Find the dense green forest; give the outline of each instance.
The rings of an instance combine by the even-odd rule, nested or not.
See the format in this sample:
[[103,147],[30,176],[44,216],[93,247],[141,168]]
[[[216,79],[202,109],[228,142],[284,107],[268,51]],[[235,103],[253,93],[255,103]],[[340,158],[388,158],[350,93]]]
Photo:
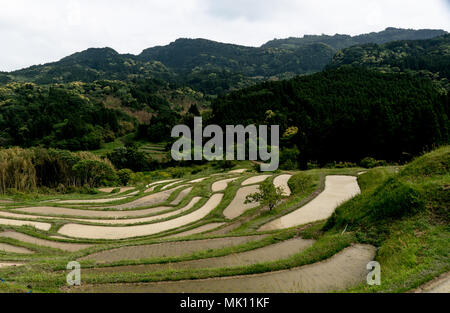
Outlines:
[[334,57],[328,68],[336,68],[345,65],[353,65],[374,68],[386,72],[409,72],[429,77],[434,80],[439,82],[449,90],[450,68],[450,34],[439,37],[426,40],[406,41],[398,41],[387,43],[382,45],[370,44],[348,48],[338,52]]
[[337,50],[343,49],[351,46],[358,45],[369,44],[367,43],[381,44],[394,41],[405,40],[413,40],[428,39],[446,34],[446,32],[442,30],[432,30],[424,29],[420,30],[404,29],[390,27],[380,32],[375,32],[355,36],[343,35],[337,34],[333,36],[323,35],[307,35],[302,38],[297,38],[293,37],[285,39],[277,39],[270,41],[261,47],[270,48],[283,48],[294,49],[298,47],[315,43],[323,43],[328,45]]
[[331,161],[358,161],[368,156],[391,161],[403,161],[429,147],[449,142],[449,95],[441,95],[430,80],[411,76],[407,74],[384,74],[362,68],[344,67],[339,69],[279,82],[269,82],[235,92],[220,98],[213,103],[213,117],[211,121],[220,125],[253,124],[263,124],[280,125],[284,138],[283,147],[296,146],[300,152],[299,162],[302,167],[306,167],[306,162],[313,160],[323,165]]
[[103,143],[112,142],[117,138],[138,131],[138,125],[145,125],[149,123],[153,115],[158,115],[153,123],[168,116],[178,116],[178,111],[183,111],[182,103],[189,96],[187,91],[170,89],[165,82],[149,79],[125,83],[118,81],[97,81],[93,83],[73,83],[57,85],[42,86],[30,83],[10,83],[0,88],[0,145],[4,147],[17,145],[22,147],[41,146],[72,150],[92,150],[99,149]]
[[[404,161],[432,146],[449,143],[449,117],[448,80],[450,35],[437,36],[446,32],[427,30],[414,31],[389,28],[383,32],[357,36],[308,36],[270,42],[260,48],[256,48],[225,44],[202,39],[180,39],[167,46],[148,49],[138,56],[122,55],[111,49],[90,49],[65,58],[57,62],[8,73],[0,73],[0,147],[32,147],[37,146],[75,151],[100,149],[108,142],[118,150],[105,152],[116,167],[146,170],[157,167],[153,159],[145,157],[135,145],[116,144],[117,139],[126,136],[128,141],[171,142],[170,134],[172,127],[178,124],[191,124],[194,116],[204,115],[205,123],[230,124],[276,124],[281,126],[283,136],[281,161],[284,168],[306,167],[309,161],[323,165],[337,161],[358,162],[367,157],[391,161]],[[330,61],[326,71],[315,74],[291,77],[295,75],[320,71]],[[424,40],[386,42],[392,39],[415,39],[434,37]],[[340,51],[335,54],[336,50],[356,43],[364,43]]]
[[346,35],[324,36],[309,36],[272,41],[260,47],[250,47],[221,43],[203,39],[180,39],[166,46],[150,48],[143,51],[140,55],[120,54],[110,48],[91,49],[71,55],[57,62],[32,67],[8,73],[0,73],[0,84],[10,81],[33,82],[40,84],[67,83],[76,81],[91,82],[98,80],[119,80],[126,81],[138,78],[154,78],[161,79],[178,87],[187,86],[206,94],[215,95],[248,86],[266,80],[291,78],[300,74],[308,74],[320,71],[329,63],[338,50],[357,44],[372,43],[382,43],[395,40],[427,39],[445,34],[440,30],[411,30],[390,28],[381,32],[352,37]]

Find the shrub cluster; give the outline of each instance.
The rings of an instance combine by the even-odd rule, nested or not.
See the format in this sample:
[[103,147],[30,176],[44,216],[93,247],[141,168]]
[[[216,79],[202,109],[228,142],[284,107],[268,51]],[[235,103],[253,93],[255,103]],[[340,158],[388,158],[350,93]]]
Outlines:
[[0,193],[5,193],[12,190],[20,192],[27,192],[41,187],[53,188],[61,191],[73,187],[86,187],[90,188],[97,187],[101,185],[111,185],[116,183],[118,179],[114,168],[109,161],[100,158],[91,153],[85,152],[79,152],[75,153],[64,150],[37,148],[25,149],[17,148],[3,149],[0,150]]

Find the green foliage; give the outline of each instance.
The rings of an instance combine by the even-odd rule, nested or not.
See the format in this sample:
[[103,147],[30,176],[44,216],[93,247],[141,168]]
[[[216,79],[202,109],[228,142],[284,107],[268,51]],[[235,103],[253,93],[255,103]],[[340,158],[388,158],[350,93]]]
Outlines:
[[407,178],[411,178],[418,177],[418,178],[431,177],[438,175],[448,174],[450,171],[450,150],[448,146],[446,146],[435,150],[422,156],[417,158],[403,169],[400,174],[403,177]]
[[101,185],[107,185],[113,183],[118,179],[113,168],[105,163],[97,160],[82,160],[73,166],[73,170],[76,175],[83,186],[91,187],[91,188],[100,186]]
[[183,177],[187,174],[186,169],[180,168],[172,168],[170,169],[169,170],[170,176],[173,178],[181,178]]
[[273,111],[269,123],[280,126],[281,133],[285,133],[288,128],[297,127],[298,131],[285,145],[296,145],[300,153],[299,164],[305,169],[308,161],[315,160],[322,166],[330,162],[358,162],[368,155],[381,159],[392,161],[408,161],[411,155],[416,155],[439,144],[446,144],[450,141],[449,107],[449,96],[442,96],[431,81],[402,74],[384,74],[364,69],[347,67],[279,82],[269,82],[231,93],[213,102],[213,117],[211,122],[220,125],[235,125],[264,124],[268,123],[266,112]]
[[280,156],[280,169],[285,170],[293,170],[298,169],[298,161],[300,158],[300,153],[299,148],[295,146],[296,147],[282,149]]
[[62,150],[38,148],[27,149],[15,148],[10,149],[0,149],[0,193],[13,192],[29,192],[39,188],[53,188],[61,192],[65,192],[72,187],[80,187],[86,185],[90,187],[94,187],[104,184],[110,184],[115,183],[116,178],[114,169],[108,161],[101,159],[90,153],[85,152],[77,153]]
[[337,162],[335,161],[330,163],[329,163],[325,165],[325,168],[352,168],[357,167],[357,164],[352,162],[345,162],[341,161]]
[[91,82],[98,80],[108,79],[115,80],[125,80],[140,77],[146,77],[150,76],[165,79],[169,78],[172,74],[165,66],[158,62],[151,61],[147,62],[142,62],[130,55],[121,55],[109,47],[100,49],[92,48],[82,52],[76,53],[57,62],[35,66],[10,73],[13,77],[17,77],[40,84],[67,83],[76,81]]
[[73,54],[57,62],[35,66],[5,74],[0,73],[0,83],[6,83],[12,80],[34,82],[40,84],[67,83],[76,81],[89,82],[106,79],[127,81],[152,77],[166,81],[179,86],[189,86],[206,94],[217,95],[233,90],[246,87],[260,81],[274,78],[285,79],[300,74],[307,74],[320,71],[329,63],[338,50],[359,44],[375,43],[379,44],[395,40],[427,39],[445,34],[442,30],[412,30],[388,28],[385,31],[352,37],[346,35],[324,36],[306,36],[302,38],[292,38],[271,41],[261,47],[248,47],[221,43],[203,39],[179,39],[167,46],[149,48],[137,56],[128,54],[122,55],[110,48],[92,49]]
[[375,168],[370,170],[363,174],[358,177],[358,183],[362,191],[365,192],[371,191],[380,185],[389,177],[393,174],[389,169],[380,167],[379,168]]
[[288,185],[291,190],[292,194],[300,194],[304,192],[309,188],[313,181],[313,180],[312,176],[303,172],[301,172],[292,176],[288,182]]
[[264,206],[268,206],[271,211],[279,202],[283,197],[283,189],[280,187],[275,187],[272,182],[268,181],[264,181],[259,187],[259,192],[246,196],[245,204],[252,203],[259,203]]
[[122,186],[126,186],[130,180],[133,173],[133,171],[129,169],[122,169],[117,171],[117,176]]
[[374,160],[376,159],[369,157],[367,157],[360,161],[360,166],[366,168],[373,168],[381,166],[387,166],[386,161],[382,160]]
[[40,145],[71,150],[89,150],[98,149],[103,142],[107,142],[115,139],[115,135],[122,131],[120,121],[129,119],[117,111],[106,108],[96,97],[90,97],[85,94],[87,86],[83,86],[76,90],[77,85],[69,86],[57,86],[45,87],[32,84],[21,84],[13,83],[0,88],[0,139],[0,145],[4,146],[19,145],[25,147]]
[[418,287],[443,273],[448,272],[449,238],[449,206],[450,200],[448,191],[450,147],[445,146],[424,155],[405,166],[399,173],[393,174],[390,168],[378,168],[370,170],[359,178],[363,194],[340,206],[335,213],[327,222],[325,229],[331,229],[329,233],[341,233],[347,227],[347,233],[353,233],[359,242],[374,244],[378,247],[377,255],[375,260],[382,265],[383,275],[381,286],[368,286],[364,284],[352,290],[358,292],[404,292]]
[[323,35],[306,35],[302,38],[296,38],[292,37],[287,39],[277,39],[267,42],[263,47],[294,49],[301,46],[309,45],[315,43],[324,43],[338,50],[352,46],[366,44],[370,43],[381,44],[393,41],[402,40],[412,40],[427,39],[443,35],[447,32],[440,30],[430,30],[426,29],[420,30],[404,29],[400,29],[389,27],[383,31],[360,35],[356,36],[342,35],[337,34],[333,36]]
[[233,168],[237,165],[237,162],[230,160],[221,160],[223,161],[219,161],[215,162],[215,167],[224,170],[229,170]]
[[160,111],[158,115],[152,118],[150,124],[140,124],[138,132],[138,138],[147,140],[151,142],[161,142],[169,138],[172,130],[174,126],[178,125],[180,119],[180,115],[172,110],[167,110],[165,109]]
[[116,148],[112,152],[107,154],[108,158],[117,169],[129,169],[135,172],[154,170],[159,166],[158,162],[152,159],[149,155],[144,152],[139,150],[138,146],[133,143],[132,144],[128,144],[124,147]]
[[450,69],[450,54],[448,53],[450,45],[450,35],[443,36],[426,40],[408,41],[400,41],[392,42],[381,45],[371,44],[351,47],[336,54],[328,68],[334,68],[345,65],[361,66],[374,68],[384,72],[411,72],[415,74],[432,78],[445,88],[449,89]]
[[358,227],[365,228],[372,228],[378,225],[385,225],[391,220],[413,215],[425,209],[425,204],[423,196],[416,187],[401,181],[394,177],[390,177],[382,185],[369,194],[361,195],[339,207],[333,215],[327,222],[325,229],[333,227],[344,227],[348,225],[353,229]]
[[[420,213],[425,213],[429,210],[434,210],[433,215],[439,214],[443,217],[440,221],[448,220],[448,211],[444,210],[448,207],[448,194],[443,183],[448,180],[450,148],[446,146],[423,156],[408,165],[399,173],[390,175],[384,169],[376,169],[362,175],[360,179],[361,185],[363,191],[361,195],[341,205],[327,222],[324,229],[343,228],[348,225],[349,229],[361,231],[366,236],[376,232],[378,240],[383,240],[388,234],[390,225],[400,219],[410,217]],[[424,170],[430,168],[430,171]]]

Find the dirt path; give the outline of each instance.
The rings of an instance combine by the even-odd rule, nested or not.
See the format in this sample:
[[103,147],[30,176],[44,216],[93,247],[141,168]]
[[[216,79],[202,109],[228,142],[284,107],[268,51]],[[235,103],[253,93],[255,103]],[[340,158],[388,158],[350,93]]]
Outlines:
[[214,268],[234,267],[251,265],[259,263],[269,262],[288,258],[293,255],[300,252],[313,245],[314,241],[296,238],[246,252],[220,257],[181,262],[161,264],[157,264],[130,266],[126,266],[103,268],[99,268],[85,271],[88,273],[98,273],[133,272],[137,273],[157,271],[173,269],[191,269]]
[[326,181],[325,190],[316,198],[304,206],[293,212],[262,226],[259,230],[264,231],[288,228],[326,219],[330,217],[336,208],[342,203],[352,198],[361,192],[357,182],[357,178],[353,176],[327,176]]
[[0,225],[17,226],[31,226],[41,230],[47,231],[50,230],[51,226],[52,225],[48,223],[36,222],[30,221],[12,220],[0,218]]
[[246,186],[260,183],[264,181],[268,178],[272,176],[270,175],[258,175],[260,176],[255,176],[250,178],[246,180],[242,183],[242,186]]
[[0,243],[0,252],[14,253],[21,254],[32,254],[35,252],[28,249],[21,247],[19,247],[4,243]]
[[276,177],[273,182],[276,188],[281,187],[283,191],[283,195],[285,196],[289,196],[291,195],[291,191],[288,185],[288,182],[292,176],[287,174],[285,175],[281,175]]
[[77,238],[102,239],[121,239],[138,237],[151,235],[177,228],[200,220],[207,216],[211,212],[219,205],[223,197],[223,194],[214,194],[206,203],[203,207],[189,214],[167,221],[146,225],[122,227],[112,227],[96,226],[73,224],[66,224],[60,228],[59,233],[66,236]]
[[90,247],[93,245],[87,244],[65,243],[46,240],[26,235],[21,233],[11,231],[8,231],[0,233],[0,237],[9,238],[28,243],[35,244],[35,245],[49,247],[66,251],[77,251],[85,249]]
[[[116,284],[89,286],[81,288],[83,292],[117,292],[125,293],[129,292],[148,293],[264,293],[291,293],[306,292],[313,293],[343,290],[364,282],[367,274],[366,266],[375,256],[376,248],[365,245],[355,245],[344,250],[327,260],[309,265],[289,270],[245,276],[239,276],[201,280],[136,284]],[[80,289],[74,289],[78,293]]]
[[[31,207],[27,208],[16,209],[13,211],[35,214],[54,216],[84,217],[91,218],[95,217],[104,218],[124,218],[131,217],[144,216],[158,213],[173,209],[172,207],[160,207],[142,210],[130,211],[98,211],[90,210],[72,209],[56,207]],[[28,218],[33,218],[33,216],[29,216]],[[42,218],[46,218],[37,216],[35,217]]]
[[183,232],[176,234],[172,236],[164,237],[167,238],[178,238],[185,237],[196,234],[201,234],[208,231],[213,230],[226,224],[224,223],[211,223],[209,224],[203,225],[199,227]]
[[214,192],[220,192],[225,190],[230,182],[232,182],[238,179],[239,178],[230,178],[232,179],[227,179],[223,180],[213,183],[211,187],[213,193]]
[[258,235],[258,236],[235,237],[211,239],[200,240],[182,241],[170,242],[148,245],[124,247],[100,252],[81,258],[81,260],[93,260],[102,263],[109,263],[124,260],[131,260],[150,259],[168,257],[179,257],[192,254],[198,252],[213,249],[221,249],[227,247],[241,245],[249,242],[263,239],[265,236]]
[[259,190],[257,185],[252,186],[244,187],[237,191],[235,197],[229,205],[223,212],[223,215],[228,219],[233,219],[241,215],[246,211],[255,207],[259,206],[259,203],[252,203],[244,204],[247,196],[253,193],[255,193]]

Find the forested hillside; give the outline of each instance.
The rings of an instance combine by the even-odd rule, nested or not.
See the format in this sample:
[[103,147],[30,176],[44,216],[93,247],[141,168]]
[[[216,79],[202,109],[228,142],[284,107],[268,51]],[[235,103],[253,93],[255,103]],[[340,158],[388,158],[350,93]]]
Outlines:
[[38,84],[67,83],[76,81],[87,82],[92,82],[98,80],[129,80],[137,78],[148,77],[158,78],[168,80],[174,75],[161,62],[142,62],[138,60],[132,55],[122,55],[110,48],[91,48],[85,51],[76,53],[70,56],[64,58],[57,62],[34,66],[21,70],[10,73],[10,79],[21,81],[34,82]]
[[149,77],[162,79],[178,86],[188,86],[206,94],[214,95],[245,87],[264,80],[273,80],[291,78],[300,74],[308,74],[320,71],[328,64],[339,49],[362,43],[382,43],[394,40],[427,39],[444,34],[442,30],[408,30],[391,28],[384,31],[353,37],[345,35],[325,36],[309,36],[272,41],[258,48],[221,43],[203,39],[180,39],[166,46],[150,48],[143,51],[140,55],[120,54],[110,48],[90,49],[67,57],[57,62],[35,66],[5,74],[0,73],[0,84],[9,81],[34,82],[39,84],[66,83],[77,81],[90,82],[97,80],[126,80]]
[[359,161],[367,156],[394,161],[406,160],[432,146],[449,143],[448,69],[450,61],[450,34],[426,40],[390,42],[382,45],[372,44],[351,47],[337,53],[325,72],[278,81],[295,75],[320,71],[332,58],[336,48],[358,42],[374,41],[383,42],[393,38],[431,37],[443,32],[427,30],[420,31],[389,29],[383,32],[354,37],[344,36],[324,36],[306,37],[290,46],[275,42],[256,48],[225,44],[201,39],[180,39],[167,46],[148,49],[138,56],[122,55],[111,49],[90,49],[65,58],[58,62],[34,67],[10,73],[0,73],[0,147],[20,146],[24,147],[39,146],[72,150],[96,150],[120,137],[130,134],[127,138],[155,142],[170,141],[170,130],[177,124],[190,124],[194,115],[203,114],[209,123],[228,124],[280,124],[283,134],[282,146],[284,152],[282,159],[298,160],[304,168],[307,162],[316,161],[322,165],[335,161]]
[[450,78],[450,35],[445,35],[434,39],[411,41],[397,41],[381,45],[373,44],[352,47],[338,52],[334,57],[328,68],[336,68],[343,65],[351,65],[375,68],[385,72],[407,72],[414,72],[423,76],[427,76],[435,80],[440,82],[445,86],[449,87],[448,82]]
[[428,147],[449,142],[449,97],[441,95],[430,80],[411,76],[406,74],[384,74],[360,68],[343,67],[339,69],[279,82],[269,82],[235,92],[220,98],[213,103],[213,122],[223,125],[250,124],[263,124],[280,125],[284,137],[283,148],[296,145],[300,153],[299,161],[305,166],[308,161],[314,160],[323,165],[331,161],[358,161],[369,156],[384,160],[399,161],[421,152]]
[[97,81],[93,83],[74,83],[58,85],[41,86],[31,83],[10,83],[0,88],[0,146],[6,147],[15,145],[26,147],[41,145],[49,147],[73,150],[92,150],[99,149],[102,144],[113,141],[118,137],[137,131],[140,124],[148,124],[154,115],[165,116],[172,116],[175,124],[180,112],[184,111],[182,104],[201,102],[201,96],[197,96],[192,90],[172,90],[163,82],[155,80],[138,80],[133,82],[107,81]]
[[420,30],[404,29],[390,27],[380,32],[375,32],[355,36],[343,35],[337,34],[333,36],[323,35],[307,35],[301,38],[297,38],[293,37],[285,39],[277,39],[270,41],[262,46],[265,48],[281,48],[294,49],[298,47],[315,43],[323,43],[328,45],[337,50],[349,47],[355,45],[359,45],[371,43],[377,44],[381,44],[394,41],[405,40],[413,40],[428,39],[446,34],[446,32],[442,30],[438,30],[424,29]]

